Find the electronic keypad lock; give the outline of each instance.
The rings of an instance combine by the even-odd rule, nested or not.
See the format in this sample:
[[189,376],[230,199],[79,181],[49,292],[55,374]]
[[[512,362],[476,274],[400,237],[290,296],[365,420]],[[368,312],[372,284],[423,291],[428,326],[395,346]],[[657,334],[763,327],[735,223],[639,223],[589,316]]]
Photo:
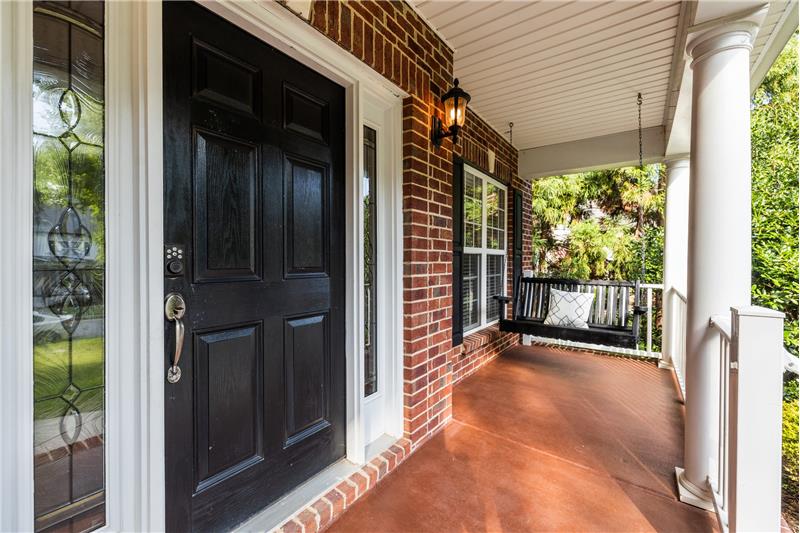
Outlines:
[[184,265],[184,249],[183,245],[177,244],[170,244],[165,245],[164,264],[165,275],[168,277],[179,277],[184,275],[185,266]]

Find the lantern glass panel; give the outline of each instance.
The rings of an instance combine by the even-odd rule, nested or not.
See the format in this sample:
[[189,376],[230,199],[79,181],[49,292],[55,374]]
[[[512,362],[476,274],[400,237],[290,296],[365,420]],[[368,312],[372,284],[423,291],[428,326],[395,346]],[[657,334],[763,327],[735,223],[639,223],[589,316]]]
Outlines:
[[455,111],[454,115],[455,119],[455,123],[460,127],[464,127],[466,113],[467,101],[465,98],[455,98],[455,103],[454,107]]
[[445,116],[444,123],[445,127],[449,129],[449,128],[455,124],[456,112],[455,103],[457,99],[453,97],[444,99]]

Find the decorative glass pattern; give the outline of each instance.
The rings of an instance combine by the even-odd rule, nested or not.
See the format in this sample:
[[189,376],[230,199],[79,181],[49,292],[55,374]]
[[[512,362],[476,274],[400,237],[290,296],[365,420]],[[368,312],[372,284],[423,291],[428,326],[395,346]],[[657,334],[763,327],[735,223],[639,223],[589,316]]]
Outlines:
[[462,288],[463,294],[463,324],[464,330],[466,330],[480,325],[479,303],[480,295],[480,268],[481,254],[464,254],[462,270],[463,276]]
[[33,231],[34,440],[35,530],[89,531],[105,524],[104,421],[104,289],[105,279],[104,98],[104,7],[101,2],[34,2],[33,29],[34,56],[33,77],[34,214]]
[[377,131],[364,125],[364,171],[362,191],[362,196],[364,219],[364,337],[365,379],[364,392],[365,397],[375,393],[378,389],[377,356],[376,336],[377,330],[377,306],[375,286],[376,252],[377,223],[376,216],[377,149],[376,142]]
[[501,255],[486,255],[487,264],[486,269],[487,286],[486,295],[486,318],[487,322],[499,320],[500,316],[500,308],[499,303],[494,297],[503,294],[503,268],[505,256]]

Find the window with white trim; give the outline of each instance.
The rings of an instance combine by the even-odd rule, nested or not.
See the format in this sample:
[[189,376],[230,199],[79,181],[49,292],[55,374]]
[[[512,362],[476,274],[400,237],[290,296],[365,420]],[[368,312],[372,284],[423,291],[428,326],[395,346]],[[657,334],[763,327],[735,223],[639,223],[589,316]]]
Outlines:
[[500,305],[494,297],[505,293],[506,230],[507,188],[487,175],[465,164],[464,169],[464,248],[462,273],[463,309],[463,327],[465,332],[489,325],[500,319]]

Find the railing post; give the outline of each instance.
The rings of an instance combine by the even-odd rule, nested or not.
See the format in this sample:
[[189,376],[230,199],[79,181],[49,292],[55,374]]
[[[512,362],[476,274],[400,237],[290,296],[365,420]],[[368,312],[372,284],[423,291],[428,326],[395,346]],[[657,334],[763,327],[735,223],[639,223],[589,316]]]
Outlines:
[[646,313],[647,321],[646,350],[649,356],[652,352],[652,337],[653,315],[653,288],[648,286],[647,289],[647,315]]
[[760,307],[732,307],[732,331],[729,403],[730,409],[729,491],[728,514],[730,531],[780,531],[781,483],[782,384],[783,368],[783,313]]

